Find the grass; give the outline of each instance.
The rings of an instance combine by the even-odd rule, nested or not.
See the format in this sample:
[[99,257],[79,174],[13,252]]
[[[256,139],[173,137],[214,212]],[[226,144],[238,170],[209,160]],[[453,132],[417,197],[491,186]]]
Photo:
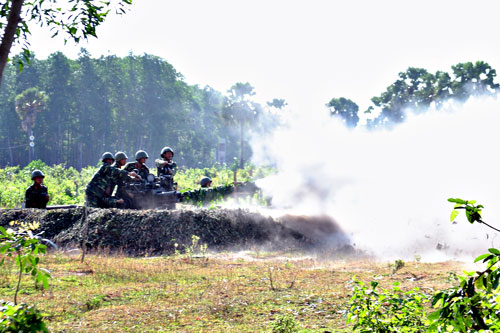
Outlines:
[[[50,332],[115,331],[119,332],[194,331],[239,331],[244,332],[269,331],[272,323],[287,315],[292,316],[303,332],[347,332],[352,330],[345,325],[345,311],[351,294],[349,281],[355,276],[367,283],[376,277],[383,287],[389,287],[398,280],[405,289],[417,287],[428,293],[453,285],[455,274],[461,272],[462,265],[456,262],[430,263],[408,262],[394,274],[388,264],[361,260],[319,260],[301,255],[292,257],[288,254],[279,253],[262,255],[250,252],[236,254],[224,253],[202,256],[182,256],[132,258],[102,254],[87,255],[84,263],[80,262],[77,253],[69,254],[58,252],[43,256],[40,266],[50,269],[53,277],[49,290],[43,290],[25,276],[19,298],[23,302],[34,304],[46,314],[46,321]],[[0,298],[12,300],[15,286],[15,269],[11,261],[0,268]]]

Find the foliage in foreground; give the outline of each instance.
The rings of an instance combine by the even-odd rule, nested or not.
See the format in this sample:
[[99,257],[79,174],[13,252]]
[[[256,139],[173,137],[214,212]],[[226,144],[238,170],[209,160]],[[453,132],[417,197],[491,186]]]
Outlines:
[[34,307],[23,303],[18,305],[0,300],[0,332],[49,332],[46,327],[41,313]]
[[354,323],[353,328],[368,332],[425,332],[426,320],[425,303],[429,301],[430,296],[420,292],[418,288],[406,292],[400,289],[399,283],[395,283],[392,290],[383,289],[379,291],[377,289],[379,283],[373,280],[368,288],[362,281],[354,280],[355,286],[353,290],[353,295],[349,303],[349,309],[347,317],[347,323]]
[[[97,167],[89,167],[83,168],[80,172],[72,167],[67,168],[63,165],[49,166],[38,160],[32,162],[24,168],[17,167],[7,167],[0,170],[0,208],[9,208],[20,207],[24,201],[25,190],[32,184],[31,177],[31,172],[36,169],[42,170],[46,176],[43,183],[48,187],[50,199],[49,205],[65,205],[74,204],[83,205],[85,198],[85,188],[93,175],[97,171]],[[178,184],[179,190],[184,191],[199,188],[198,182],[205,176],[211,177],[213,181],[213,186],[223,185],[231,183],[234,177],[232,169],[225,167],[211,167],[213,168],[191,169],[181,169],[174,178]],[[259,168],[249,165],[242,169],[237,170],[237,180],[245,182],[268,175],[273,171],[269,168]]]
[[[404,292],[396,286],[392,291],[384,290],[376,293],[378,282],[372,281],[370,290],[360,281],[355,281],[356,285],[353,290],[353,295],[350,301],[347,322],[354,323],[354,328],[366,332],[385,332],[389,331],[408,332],[422,332],[427,331],[452,332],[500,331],[500,294],[499,290],[500,274],[500,249],[490,248],[487,253],[477,257],[474,262],[481,261],[486,264],[486,270],[474,272],[465,272],[465,276],[459,277],[460,285],[437,292],[432,298],[432,306],[437,310],[426,316],[425,305],[431,300],[430,296],[420,293],[416,290]],[[493,229],[497,230],[481,220],[482,205],[476,205],[476,201],[469,201],[451,198],[447,200],[456,204],[451,215],[452,223],[459,214],[458,208],[465,210],[467,220],[472,224],[476,222],[484,224]]]
[[[500,269],[500,250],[491,247],[486,254],[481,255],[474,260],[475,263],[481,261],[486,264],[486,270],[475,272],[466,272],[466,276],[460,277],[460,285],[437,293],[433,299],[433,305],[439,309],[428,317],[432,322],[431,328],[436,328],[457,330],[461,332],[484,330],[500,331],[500,295],[499,291]],[[486,224],[481,219],[481,215],[482,205],[475,205],[475,201],[467,201],[460,199],[449,199],[450,202],[455,203],[455,209],[465,209],[467,219],[471,224],[476,222]],[[455,219],[457,214],[453,212],[451,216],[451,222]]]
[[23,274],[30,274],[34,279],[36,283],[41,283],[46,290],[49,286],[47,281],[50,276],[49,272],[37,266],[40,260],[39,255],[46,253],[46,247],[42,242],[40,235],[34,235],[33,231],[37,229],[37,224],[19,224],[14,222],[10,224],[18,228],[15,229],[10,228],[7,230],[0,226],[0,253],[3,257],[0,261],[0,266],[4,265],[6,257],[14,257],[16,265],[18,269],[18,274],[13,303],[7,302],[0,300],[0,332],[48,332],[43,321],[42,315],[33,307],[23,303],[17,305],[17,298],[20,287]]

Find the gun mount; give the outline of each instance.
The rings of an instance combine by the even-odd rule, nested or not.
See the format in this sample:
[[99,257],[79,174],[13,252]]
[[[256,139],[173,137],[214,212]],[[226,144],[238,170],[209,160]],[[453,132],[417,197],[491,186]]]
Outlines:
[[125,200],[124,208],[135,209],[175,209],[175,203],[182,201],[182,194],[176,191],[176,183],[174,183],[171,176],[166,176],[156,177],[150,173],[147,178],[147,179],[129,182],[120,185],[116,195]]

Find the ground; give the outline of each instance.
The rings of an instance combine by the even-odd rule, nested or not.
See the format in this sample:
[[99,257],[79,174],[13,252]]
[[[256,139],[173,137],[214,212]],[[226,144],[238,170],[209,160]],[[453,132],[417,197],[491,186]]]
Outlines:
[[[403,267],[394,273],[394,262],[343,258],[330,259],[302,253],[287,253],[255,251],[210,254],[202,252],[195,254],[188,249],[187,253],[158,257],[129,257],[113,254],[97,253],[86,256],[84,262],[80,261],[79,250],[53,252],[42,257],[40,266],[50,269],[52,277],[48,291],[36,286],[29,276],[24,276],[19,298],[21,302],[34,304],[46,314],[46,321],[51,332],[127,331],[140,332],[174,331],[181,332],[239,331],[244,332],[270,331],[272,323],[290,313],[302,332],[347,332],[353,330],[345,324],[345,314],[351,294],[351,281],[354,277],[367,282],[375,278],[386,288],[398,281],[404,289],[420,288],[428,293],[456,284],[456,275],[461,273],[463,265],[457,262],[426,263],[414,262],[405,262]],[[16,281],[15,267],[12,262],[7,262],[0,270],[0,298],[12,300]]]

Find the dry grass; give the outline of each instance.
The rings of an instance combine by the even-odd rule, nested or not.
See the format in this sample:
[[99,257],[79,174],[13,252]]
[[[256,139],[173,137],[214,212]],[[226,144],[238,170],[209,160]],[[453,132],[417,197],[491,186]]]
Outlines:
[[[53,253],[42,258],[41,266],[50,269],[53,276],[50,289],[45,291],[35,287],[32,281],[25,277],[20,295],[21,301],[37,305],[47,316],[46,320],[52,332],[125,331],[146,332],[161,331],[233,331],[252,332],[269,330],[270,324],[280,316],[291,313],[304,331],[331,332],[351,331],[345,325],[344,315],[350,296],[349,282],[354,276],[367,282],[376,277],[383,287],[389,287],[398,280],[404,289],[418,287],[429,293],[453,284],[453,274],[461,271],[461,263],[449,262],[431,264],[410,262],[394,275],[388,264],[359,260],[321,261],[303,256],[288,260],[283,254],[269,254],[265,255],[250,253],[240,256],[225,253],[206,257],[178,256],[147,258],[129,258],[122,256],[88,255],[84,263],[80,263],[79,257],[60,253]],[[0,298],[12,299],[15,276],[13,267],[7,264],[0,271]]]

